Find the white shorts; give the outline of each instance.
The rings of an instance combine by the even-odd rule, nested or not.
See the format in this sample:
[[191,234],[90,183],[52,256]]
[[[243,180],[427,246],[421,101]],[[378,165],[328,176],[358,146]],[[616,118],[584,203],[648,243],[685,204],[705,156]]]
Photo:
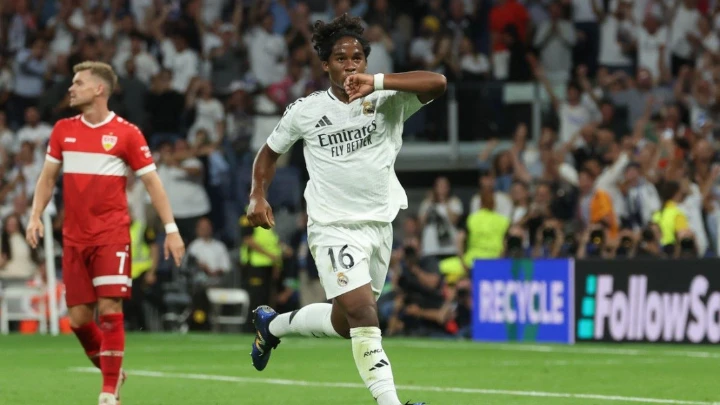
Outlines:
[[308,226],[308,244],[317,266],[320,281],[323,287],[328,300],[336,297],[370,283],[376,299],[379,297],[385,283],[391,257],[393,237],[392,223],[368,222],[369,223],[328,225],[312,224]]

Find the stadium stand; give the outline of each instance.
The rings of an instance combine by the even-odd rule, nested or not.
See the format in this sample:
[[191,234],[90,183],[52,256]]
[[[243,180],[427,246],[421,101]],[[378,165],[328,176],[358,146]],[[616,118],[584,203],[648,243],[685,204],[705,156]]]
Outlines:
[[[396,219],[396,250],[379,307],[386,335],[469,336],[470,301],[467,265],[474,258],[521,257],[707,257],[719,254],[720,201],[718,139],[720,128],[720,1],[709,0],[423,0],[391,2],[387,0],[259,1],[66,0],[50,1],[17,0],[0,4],[0,283],[11,286],[39,280],[38,259],[24,241],[23,228],[53,122],[72,115],[67,95],[73,64],[89,59],[109,62],[120,75],[120,85],[110,101],[113,111],[140,125],[150,144],[186,242],[223,249],[230,262],[227,269],[217,255],[198,255],[180,271],[167,262],[133,275],[142,301],[129,306],[133,329],[163,330],[163,318],[190,328],[209,329],[207,287],[244,288],[249,294],[252,308],[265,296],[281,312],[324,298],[306,242],[302,192],[307,178],[300,143],[284,158],[268,196],[278,222],[273,237],[257,234],[243,224],[253,157],[290,102],[330,86],[309,42],[311,23],[346,13],[363,16],[372,46],[368,73],[428,69],[448,76],[449,92],[407,121],[404,147],[396,165],[410,198],[410,208]],[[129,205],[135,223],[157,235],[144,243],[163,243],[162,231],[139,182],[128,182]],[[254,238],[276,252],[267,265],[255,265],[247,243]],[[52,208],[55,246],[62,246],[62,191],[59,187]],[[266,274],[253,274],[249,268],[272,268]],[[55,254],[61,280],[59,250],[39,255]],[[203,229],[197,225],[204,218],[210,219]]]

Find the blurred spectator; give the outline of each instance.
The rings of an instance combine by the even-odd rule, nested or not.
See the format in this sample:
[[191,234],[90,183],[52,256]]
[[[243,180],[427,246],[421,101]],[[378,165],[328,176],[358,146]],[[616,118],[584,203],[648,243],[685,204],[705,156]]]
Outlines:
[[187,139],[190,144],[194,144],[197,132],[202,129],[208,132],[210,142],[214,144],[219,143],[224,136],[225,118],[224,108],[218,99],[212,97],[212,86],[210,82],[199,79],[193,79],[186,93],[185,108],[194,112],[194,122],[188,131],[188,135]]
[[49,124],[40,121],[40,115],[38,109],[35,107],[28,107],[25,112],[25,125],[17,131],[17,141],[13,148],[13,152],[19,151],[20,145],[25,142],[33,143],[33,149],[38,148],[42,149],[46,146],[51,134],[52,128]]
[[504,44],[506,56],[507,62],[506,67],[501,67],[496,63],[493,70],[497,79],[505,79],[510,82],[526,82],[532,80],[532,72],[529,66],[529,51],[527,46],[516,25],[509,24],[503,29],[501,39]]
[[212,224],[208,218],[201,218],[197,221],[196,230],[196,238],[188,245],[188,255],[192,256],[196,261],[201,272],[195,275],[195,281],[205,286],[218,286],[222,285],[222,279],[231,269],[230,258],[227,250],[224,244],[218,240],[212,237],[213,233]]
[[41,38],[36,38],[29,49],[23,49],[19,51],[15,59],[14,70],[14,82],[10,118],[11,126],[21,126],[24,122],[24,113],[27,107],[33,106],[37,106],[40,98],[44,90],[44,82],[45,76],[48,70],[48,64],[44,57],[46,49],[46,44],[45,40]]
[[210,212],[210,202],[206,191],[203,185],[203,173],[205,169],[200,161],[194,156],[185,140],[177,140],[175,144],[165,143],[160,148],[158,162],[158,173],[166,189],[180,233],[188,243],[195,239],[196,226],[199,219]]
[[288,51],[287,44],[282,36],[273,32],[274,17],[270,12],[258,17],[258,18],[244,38],[248,49],[248,54],[250,62],[250,69],[253,75],[262,86],[266,87],[282,79],[286,74],[286,65],[284,62],[288,56]]
[[[238,76],[244,73],[247,69],[246,54],[245,46],[238,31],[240,27],[236,27],[234,24],[240,24],[239,20],[243,15],[235,15],[233,24],[223,24],[219,27],[220,44],[209,50],[209,54],[211,66],[210,79],[213,89],[213,93],[219,95],[227,95],[231,92],[230,88],[233,81]],[[237,10],[242,10],[242,7],[237,7]]]
[[162,306],[156,294],[153,294],[152,287],[157,281],[157,268],[160,261],[160,247],[156,242],[156,233],[152,226],[145,223],[145,215],[135,216],[141,212],[131,212],[131,223],[130,232],[132,248],[131,262],[132,295],[130,300],[124,302],[123,309],[129,329],[134,330],[147,331],[150,327],[146,314],[148,305],[157,308]]
[[227,114],[226,119],[226,129],[227,139],[233,146],[235,151],[239,156],[248,149],[250,140],[254,131],[254,125],[252,105],[252,100],[250,92],[251,88],[249,84],[244,82],[233,82],[230,87],[231,94],[228,99],[226,109]]
[[18,190],[26,195],[32,195],[34,191],[38,178],[42,170],[43,162],[43,155],[36,148],[34,143],[27,141],[21,143],[20,148],[15,158],[15,164],[8,174],[9,177],[17,179],[18,183]]
[[576,30],[576,44],[573,53],[573,58],[576,65],[583,65],[587,66],[591,76],[595,76],[597,69],[598,62],[600,34],[597,16],[594,11],[594,7],[593,3],[597,0],[571,0],[573,22]]
[[526,42],[529,15],[525,7],[516,0],[497,0],[489,15],[491,47],[492,51],[491,56],[495,77],[499,79],[504,79],[510,76],[510,68],[511,64],[510,59],[511,54],[508,45],[508,41],[504,39],[507,35],[512,38],[512,43],[518,46]]
[[146,84],[137,77],[136,62],[132,59],[128,59],[125,63],[125,75],[118,78],[118,85],[116,91],[116,95],[122,99],[122,105],[125,111],[125,115],[128,121],[142,123],[146,122],[146,109],[145,102],[148,96],[148,89]]
[[394,43],[385,30],[379,25],[371,25],[365,34],[370,44],[372,51],[368,58],[366,70],[368,74],[383,73],[393,73],[393,63],[391,54],[394,49]]
[[668,3],[658,2],[666,5],[666,15],[669,19],[672,27],[670,34],[669,42],[671,58],[671,71],[673,75],[677,75],[683,65],[694,66],[693,49],[691,39],[694,32],[697,28],[700,17],[700,13],[697,9],[697,0],[679,0],[668,4]]
[[[404,261],[401,274],[398,283],[401,292],[396,310],[401,314],[401,327],[407,335],[420,336],[430,336],[437,337],[446,335],[445,326],[450,317],[451,309],[446,303],[442,290],[443,279],[440,274],[437,261],[432,258],[421,258],[416,250],[411,247],[406,247],[404,251]],[[397,334],[397,329],[392,331]]]
[[206,170],[203,171],[204,178],[203,185],[210,201],[210,207],[209,218],[216,231],[226,231],[225,205],[226,197],[229,193],[228,189],[230,184],[229,173],[230,168],[225,158],[219,149],[220,141],[213,141],[210,137],[209,132],[202,128],[195,132],[194,142],[191,146],[192,153],[201,163]]
[[478,191],[475,193],[470,201],[469,214],[475,213],[483,207],[482,200],[482,195],[493,195],[494,202],[493,204],[495,212],[510,219],[512,215],[513,206],[510,198],[507,193],[498,186],[498,178],[494,175],[495,171],[485,171],[480,174]]
[[[633,59],[629,53],[629,48],[633,40],[633,36],[635,31],[635,24],[632,18],[631,0],[612,0],[608,2],[593,0],[592,5],[595,13],[600,24],[600,49],[598,59],[600,65],[606,68],[612,73],[616,71],[620,71],[628,74],[632,74]],[[600,4],[606,4],[606,8]]]
[[181,122],[178,118],[179,111],[182,111],[185,104],[183,94],[176,91],[170,87],[172,76],[172,72],[168,70],[162,70],[159,74],[153,77],[152,84],[145,103],[146,113],[148,117],[148,123],[146,132],[149,134],[149,143],[152,148],[156,147],[160,141],[168,140],[171,141],[180,138],[180,126]]
[[[282,248],[279,237],[273,229],[266,229],[259,227],[254,228],[250,226],[247,217],[243,215],[239,221],[239,228],[241,239],[240,254],[241,274],[241,286],[248,291],[250,298],[250,307],[266,304],[272,301],[274,287],[280,279],[282,258]],[[249,316],[247,327],[251,327],[252,321]]]
[[668,181],[660,185],[659,192],[662,203],[662,209],[654,214],[653,218],[653,222],[659,225],[661,233],[660,242],[666,254],[673,256],[675,255],[675,250],[678,239],[678,233],[688,229],[688,223],[686,215],[678,208],[678,204],[682,201],[683,197],[681,188],[679,183],[675,181]]
[[422,242],[421,253],[426,256],[433,256],[440,259],[457,254],[456,238],[457,234],[456,226],[463,212],[462,203],[457,196],[452,195],[449,180],[445,177],[438,177],[435,181],[433,188],[419,207],[419,217],[422,230]]
[[11,14],[9,26],[7,28],[7,43],[8,49],[12,52],[17,52],[22,50],[28,41],[38,30],[37,18],[31,7],[29,0],[18,0],[13,2],[14,9],[8,8]]
[[[138,31],[132,31],[129,36],[130,44],[128,52],[120,53],[113,59],[113,67],[119,77],[127,76],[133,76],[147,86],[150,86],[152,77],[159,73],[160,67],[156,60],[147,50],[147,44],[145,36]],[[127,63],[130,59],[133,63],[133,68],[132,75],[127,70]]]
[[495,212],[496,204],[492,191],[487,189],[482,192],[482,204],[479,210],[469,215],[463,229],[463,232],[460,233],[458,245],[462,248],[461,255],[467,268],[472,268],[472,263],[477,259],[489,259],[501,257],[505,249],[504,244],[506,233],[510,225],[509,217]]
[[587,104],[582,102],[582,90],[576,81],[572,81],[567,84],[566,96],[563,102],[556,95],[553,87],[543,68],[538,67],[535,71],[535,75],[540,82],[544,85],[545,89],[550,97],[553,107],[558,116],[560,122],[559,131],[559,141],[563,143],[570,141],[581,128],[593,120],[593,111]]
[[171,43],[165,41],[162,46],[163,56],[163,66],[171,71],[172,75],[172,79],[170,86],[173,90],[181,94],[186,92],[191,81],[198,74],[200,61],[197,52],[189,46],[187,38],[180,33],[175,33],[171,39]]
[[618,225],[611,198],[605,190],[595,188],[595,175],[588,169],[582,169],[579,174],[580,210],[580,216],[583,228],[588,227],[593,224],[600,224],[609,231],[608,236],[614,239],[617,235],[618,229]]
[[644,23],[638,26],[635,44],[638,68],[646,68],[654,82],[663,82],[667,81],[669,70],[669,63],[667,49],[668,31],[666,27],[662,25],[662,18],[657,8],[654,8],[645,16]]
[[689,33],[688,37],[693,47],[693,52],[696,58],[695,65],[696,69],[711,68],[718,56],[720,49],[720,40],[717,34],[713,29],[713,22],[711,16],[703,15],[698,17],[697,25],[698,31]]
[[561,2],[558,0],[551,3],[550,8],[550,20],[543,21],[540,25],[534,37],[534,46],[539,49],[540,56],[540,60],[545,72],[553,82],[564,82],[569,79],[572,68],[572,49],[576,42],[575,27],[568,21],[563,19]]
[[74,42],[77,36],[85,27],[85,20],[82,8],[78,7],[73,1],[69,0],[59,1],[59,8],[57,14],[47,21],[46,27],[53,39],[49,45],[50,56],[66,55],[70,54]]
[[20,217],[13,213],[2,220],[2,231],[0,235],[0,278],[3,282],[12,281],[27,281],[34,277],[37,260],[36,251],[30,248],[25,240],[24,233],[24,224],[20,222]]
[[639,68],[634,83],[630,83],[629,78],[624,75],[615,76],[614,80],[618,82],[622,88],[609,94],[614,104],[619,107],[625,107],[628,111],[628,119],[627,126],[633,128],[646,112],[649,115],[659,113],[661,109],[673,100],[672,90],[662,86],[654,86],[652,77],[649,71],[644,68]]
[[624,196],[626,205],[625,214],[622,219],[622,226],[634,231],[638,231],[644,228],[651,222],[653,213],[660,209],[660,200],[656,187],[644,177],[641,172],[641,166],[637,163],[631,163],[625,168],[624,179],[619,187]]
[[440,34],[440,20],[434,16],[430,15],[423,18],[419,31],[419,35],[414,38],[410,45],[409,55],[413,66],[442,73],[442,62],[448,54],[450,49],[450,42],[446,40],[442,42],[442,46],[438,46],[442,37]]
[[562,223],[555,219],[548,219],[538,228],[532,253],[532,257],[537,258],[559,258],[564,244],[565,236],[562,228]]

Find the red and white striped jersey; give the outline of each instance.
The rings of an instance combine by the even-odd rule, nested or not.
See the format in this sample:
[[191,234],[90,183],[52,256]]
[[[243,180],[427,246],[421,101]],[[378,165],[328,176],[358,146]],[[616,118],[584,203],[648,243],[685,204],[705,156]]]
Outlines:
[[145,139],[138,127],[111,112],[103,122],[96,124],[90,124],[80,115],[58,121],[55,125],[51,134],[46,157],[48,161],[63,164],[63,196],[65,215],[63,229],[63,244],[69,246],[98,246],[102,245],[130,243],[129,225],[131,221],[128,210],[126,191],[127,176],[130,168],[136,175],[141,176],[156,169],[152,156]]

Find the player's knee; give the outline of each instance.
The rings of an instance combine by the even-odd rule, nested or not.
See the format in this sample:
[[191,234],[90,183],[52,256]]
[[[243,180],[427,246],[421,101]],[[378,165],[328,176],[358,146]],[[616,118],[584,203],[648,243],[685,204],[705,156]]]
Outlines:
[[71,328],[77,329],[84,325],[94,321],[94,309],[87,305],[79,305],[68,308],[68,315],[70,319],[70,324]]
[[346,309],[346,315],[350,328],[359,327],[379,327],[379,322],[376,303],[372,302],[370,303],[362,303]]
[[98,311],[100,315],[108,315],[118,313],[122,313],[122,299],[118,298],[100,298],[98,302]]

